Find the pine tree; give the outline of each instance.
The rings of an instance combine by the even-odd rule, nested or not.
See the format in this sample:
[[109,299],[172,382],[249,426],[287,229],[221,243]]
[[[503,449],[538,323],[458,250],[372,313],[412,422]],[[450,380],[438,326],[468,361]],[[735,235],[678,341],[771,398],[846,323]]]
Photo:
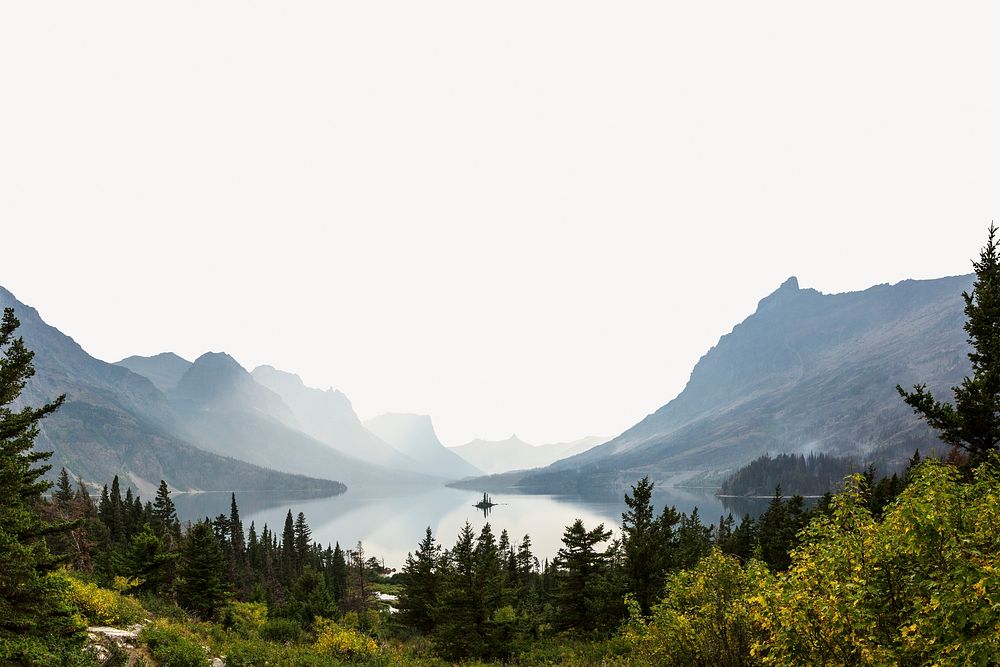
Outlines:
[[998,253],[997,226],[990,224],[987,243],[982,249],[978,262],[972,262],[976,275],[971,294],[964,292],[966,322],[964,326],[972,350],[968,355],[972,368],[972,376],[964,378],[959,386],[953,387],[954,405],[936,400],[923,384],[914,385],[912,393],[897,385],[897,390],[907,404],[936,431],[942,441],[968,454],[970,467],[986,459],[1000,445],[1000,257]]
[[75,496],[68,473],[63,466],[56,484],[56,489],[53,495],[53,499],[62,506],[66,506],[74,500]]
[[294,524],[290,508],[287,513],[284,525],[280,550],[280,568],[282,584],[287,588],[291,587],[297,567],[295,551],[295,539]]
[[64,395],[39,408],[24,407],[16,411],[10,408],[34,373],[33,354],[14,333],[19,325],[12,308],[6,308],[0,323],[0,664],[25,664],[29,662],[60,664],[58,654],[79,646],[82,636],[62,598],[61,584],[44,576],[56,566],[56,560],[49,553],[43,537],[75,527],[73,523],[51,524],[43,521],[34,508],[51,485],[42,477],[51,468],[44,463],[52,454],[33,450],[40,420],[56,411],[64,401]]
[[402,572],[405,587],[399,599],[400,617],[403,623],[424,633],[430,633],[434,627],[434,612],[437,602],[439,579],[440,546],[436,544],[430,527],[426,527],[425,538],[420,543],[415,554],[408,554]]
[[345,599],[347,590],[348,580],[347,564],[344,553],[340,546],[338,540],[333,551],[330,569],[331,589],[336,601],[341,602]]
[[598,551],[596,547],[610,537],[612,531],[605,531],[603,523],[588,532],[581,519],[577,519],[573,524],[565,529],[562,541],[564,546],[559,549],[556,560],[556,575],[554,596],[559,610],[559,624],[565,627],[588,628],[594,627],[595,620],[589,610],[595,605],[592,597],[593,583],[606,571],[607,557],[605,553]]
[[246,549],[243,530],[243,526],[236,501],[234,492],[231,498],[231,509],[229,522],[230,526],[230,541],[232,548],[234,558],[238,563],[242,563],[245,557],[245,553]]
[[169,488],[162,478],[152,506],[152,518],[151,523],[155,533],[164,541],[164,545],[167,550],[171,550],[176,546],[180,528],[175,506],[170,496]]
[[483,623],[476,584],[475,536],[470,524],[466,522],[461,530],[454,546],[447,554],[447,566],[443,574],[439,605],[435,613],[435,644],[444,656],[453,659],[481,656],[486,648],[482,630]]
[[223,583],[224,557],[210,523],[205,520],[197,523],[191,528],[182,552],[179,572],[181,579],[177,586],[178,602],[184,607],[204,619],[211,619],[224,600],[225,588]]
[[652,606],[661,595],[668,564],[669,550],[663,527],[665,522],[656,520],[652,500],[654,484],[645,476],[632,489],[632,496],[626,494],[624,498],[628,510],[622,514],[622,543],[625,571],[630,589],[644,614],[649,614]]
[[294,536],[294,555],[296,572],[301,572],[307,562],[311,541],[311,531],[305,519],[304,513],[298,512],[293,528]]
[[110,500],[110,513],[108,521],[108,525],[112,540],[116,542],[124,542],[125,536],[122,506],[122,498],[120,490],[120,484],[118,475],[115,475],[113,479],[109,498]]

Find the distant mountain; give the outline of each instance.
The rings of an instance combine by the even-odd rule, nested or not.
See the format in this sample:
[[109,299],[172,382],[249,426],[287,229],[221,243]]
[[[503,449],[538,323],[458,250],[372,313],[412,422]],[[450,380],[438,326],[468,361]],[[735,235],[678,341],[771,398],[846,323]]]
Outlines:
[[351,485],[379,483],[399,483],[414,482],[427,479],[412,472],[390,470],[342,453],[299,430],[299,425],[292,412],[279,395],[256,382],[250,374],[229,355],[222,353],[206,353],[197,359],[168,395],[171,403],[181,417],[185,432],[192,442],[205,449],[260,465],[294,473],[336,477]]
[[503,441],[492,441],[477,439],[463,445],[451,448],[451,450],[473,465],[489,474],[543,467],[563,458],[581,453],[609,439],[590,436],[575,441],[534,446],[519,439],[515,435]]
[[646,474],[666,484],[716,484],[738,467],[764,454],[821,452],[869,460],[876,457],[891,464],[904,462],[918,447],[923,453],[944,448],[928,427],[896,395],[895,386],[926,382],[938,398],[950,397],[950,390],[969,370],[961,293],[971,288],[972,275],[876,286],[861,292],[826,295],[812,289],[800,289],[794,277],[759,303],[757,311],[729,332],[697,363],[684,390],[672,401],[608,443],[509,481],[534,491],[573,492],[595,488],[624,488]]
[[297,429],[299,425],[292,412],[279,395],[256,382],[250,374],[234,359],[229,354],[208,352],[202,355],[191,365],[168,395],[172,402],[188,410],[215,412],[240,411],[253,413]]
[[148,378],[160,391],[165,393],[173,389],[191,365],[191,362],[171,352],[167,352],[148,357],[138,356],[130,356],[114,364],[128,369],[137,374]]
[[482,471],[442,445],[435,432],[430,417],[423,415],[386,413],[363,423],[366,427],[377,436],[408,457],[421,462],[425,469],[438,471],[438,475],[454,479],[482,475]]
[[43,321],[36,310],[19,302],[10,292],[0,286],[0,307],[13,307],[21,325],[17,333],[24,338],[26,346],[33,351],[36,372],[18,401],[18,405],[39,405],[65,393],[68,399],[62,408],[42,422],[36,449],[53,452],[51,478],[64,466],[74,475],[97,485],[107,483],[117,474],[147,497],[154,493],[161,479],[177,490],[229,491],[314,489],[330,493],[344,492],[339,482],[277,472],[198,449],[176,434],[182,429],[179,419],[164,395],[147,379],[127,369],[92,358],[75,341]]
[[349,400],[342,392],[331,389],[325,391],[306,386],[298,375],[278,370],[270,366],[258,366],[251,374],[255,381],[280,396],[293,413],[303,432],[343,453],[370,463],[407,470],[439,474],[435,469],[420,465],[417,461],[403,454],[383,441],[366,428],[356,414]]

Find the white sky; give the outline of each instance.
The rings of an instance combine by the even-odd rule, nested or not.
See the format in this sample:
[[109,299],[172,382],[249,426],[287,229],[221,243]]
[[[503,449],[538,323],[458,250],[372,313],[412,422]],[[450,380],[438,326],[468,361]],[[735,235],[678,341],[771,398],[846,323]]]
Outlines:
[[172,350],[190,359],[207,350],[227,351],[249,369],[262,362],[299,373],[310,385],[343,389],[363,418],[388,410],[430,413],[445,444],[516,434],[535,443],[620,432],[677,394],[698,358],[790,274],[827,293],[909,278],[967,273],[990,219],[1000,220],[1000,11],[995,3],[501,2],[130,2],[7,2],[0,10],[0,282],[102,360]]

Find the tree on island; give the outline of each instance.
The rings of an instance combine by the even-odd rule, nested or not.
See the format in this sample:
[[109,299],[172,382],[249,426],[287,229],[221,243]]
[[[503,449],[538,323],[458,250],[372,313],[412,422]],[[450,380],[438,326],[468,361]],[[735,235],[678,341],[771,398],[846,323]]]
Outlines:
[[963,292],[966,320],[964,327],[972,350],[968,355],[972,365],[972,376],[964,378],[961,384],[953,388],[954,405],[936,400],[923,384],[914,385],[912,393],[897,385],[897,390],[907,404],[933,428],[938,431],[941,441],[967,453],[969,466],[974,466],[986,460],[990,453],[997,450],[1000,439],[1000,258],[998,254],[997,226],[990,224],[987,243],[981,250],[979,261],[972,261],[976,276],[971,293]]

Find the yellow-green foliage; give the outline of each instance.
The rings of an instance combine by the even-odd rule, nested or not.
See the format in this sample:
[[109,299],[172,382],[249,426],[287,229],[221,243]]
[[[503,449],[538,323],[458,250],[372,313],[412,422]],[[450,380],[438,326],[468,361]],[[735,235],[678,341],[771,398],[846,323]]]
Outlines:
[[358,631],[344,627],[329,619],[317,618],[314,624],[317,639],[314,644],[314,650],[321,655],[331,655],[346,658],[366,658],[378,656],[380,652],[378,644],[370,637]]
[[625,627],[624,635],[638,664],[681,665],[715,665],[722,666],[760,664],[750,654],[751,645],[765,638],[765,632],[756,608],[761,593],[771,587],[774,578],[765,564],[752,560],[744,567],[736,557],[728,556],[715,549],[692,569],[673,574],[667,581],[665,598],[653,608],[650,620],[643,619],[638,604],[629,598],[630,620]]
[[266,604],[262,603],[238,602],[230,602],[220,613],[221,622],[226,629],[242,637],[256,636],[268,621],[268,609]]
[[148,648],[151,654],[162,667],[207,667],[210,663],[208,654],[205,650],[196,636],[181,625],[160,619],[153,622],[146,626],[140,634],[140,639]]
[[137,623],[145,619],[146,613],[141,604],[135,599],[112,590],[102,588],[94,584],[81,581],[63,571],[49,575],[66,581],[66,593],[68,601],[77,609],[84,620],[91,625],[106,625],[122,627]]
[[793,554],[792,566],[769,595],[758,619],[772,632],[769,640],[760,642],[757,651],[772,665],[990,664],[1000,653],[1000,481],[997,456],[979,469],[972,484],[963,482],[958,469],[933,461],[926,462],[915,472],[915,478],[878,523],[865,508],[860,479],[854,479],[834,501],[832,516],[815,519],[805,530],[805,544]]

